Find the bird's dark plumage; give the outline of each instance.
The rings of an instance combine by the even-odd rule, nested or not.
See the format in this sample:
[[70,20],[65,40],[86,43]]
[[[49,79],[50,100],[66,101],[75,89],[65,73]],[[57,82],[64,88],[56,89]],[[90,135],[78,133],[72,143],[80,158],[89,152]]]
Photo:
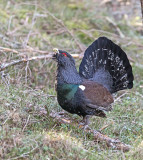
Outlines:
[[79,68],[79,73],[81,77],[95,81],[101,84],[105,87],[112,93],[116,92],[123,89],[129,88],[129,89],[133,87],[133,79],[132,68],[127,57],[126,53],[117,45],[110,40],[105,37],[100,37],[99,39],[94,42],[86,49],[83,59]]
[[87,48],[79,68],[79,74],[77,71],[75,66],[75,62],[72,56],[68,53],[64,51],[58,50],[55,56],[57,60],[58,64],[57,75],[57,95],[58,101],[61,107],[67,111],[71,113],[75,113],[84,117],[87,115],[94,115],[104,117],[107,115],[103,111],[111,111],[111,103],[113,103],[112,93],[116,92],[120,90],[129,88],[129,89],[133,87],[133,79],[132,68],[127,57],[126,53],[117,45],[110,40],[105,37],[100,37]]

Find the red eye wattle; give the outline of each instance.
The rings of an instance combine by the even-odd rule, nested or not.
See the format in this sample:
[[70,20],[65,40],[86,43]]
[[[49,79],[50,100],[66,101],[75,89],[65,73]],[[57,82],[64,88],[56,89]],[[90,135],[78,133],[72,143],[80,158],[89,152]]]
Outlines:
[[65,56],[67,56],[67,54],[65,53],[61,53]]

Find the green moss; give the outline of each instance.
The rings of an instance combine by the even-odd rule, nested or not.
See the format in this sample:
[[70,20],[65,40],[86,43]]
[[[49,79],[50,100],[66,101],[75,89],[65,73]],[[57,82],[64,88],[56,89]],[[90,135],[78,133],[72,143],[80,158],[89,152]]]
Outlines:
[[78,3],[69,3],[68,6],[70,9],[75,9],[73,10],[82,9],[84,8],[84,4],[82,3],[76,2]]
[[77,19],[74,23],[74,21],[66,21],[66,23],[65,23],[68,27],[70,29],[89,29],[88,23],[84,22],[85,21],[78,20],[77,22]]
[[93,39],[91,38],[86,34],[82,32],[78,32],[78,36],[82,42],[83,43],[88,45],[92,43],[93,41]]

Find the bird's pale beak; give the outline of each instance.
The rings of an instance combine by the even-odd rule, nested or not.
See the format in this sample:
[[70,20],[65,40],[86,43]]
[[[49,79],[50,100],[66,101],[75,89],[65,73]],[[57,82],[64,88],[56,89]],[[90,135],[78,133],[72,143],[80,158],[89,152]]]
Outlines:
[[54,48],[53,51],[54,53],[52,58],[55,59],[56,59],[58,54],[59,54],[59,50],[56,48]]
[[59,54],[59,50],[56,48],[53,49],[53,50],[55,54]]

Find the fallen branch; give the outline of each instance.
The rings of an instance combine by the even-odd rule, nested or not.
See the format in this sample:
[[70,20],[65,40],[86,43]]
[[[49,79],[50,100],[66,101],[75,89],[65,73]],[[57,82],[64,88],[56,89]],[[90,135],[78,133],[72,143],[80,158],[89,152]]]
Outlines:
[[34,49],[33,48],[28,46],[29,47],[27,47],[24,49],[19,49],[17,50],[9,48],[1,47],[0,46],[0,51],[3,52],[12,52],[18,54],[22,52],[26,52],[30,53],[28,52],[36,53],[34,52],[42,54],[49,54],[47,53],[49,52],[45,51]]
[[10,52],[17,53],[18,55],[18,51],[13,49],[2,47],[0,47],[0,51]]
[[49,55],[40,55],[42,56],[37,56],[29,58],[24,58],[19,60],[15,60],[11,62],[7,63],[4,63],[0,65],[0,71],[2,71],[7,68],[11,66],[13,66],[21,63],[30,61],[34,60],[43,59],[50,58],[53,56]]
[[86,131],[93,134],[95,140],[99,142],[105,142],[107,146],[113,148],[111,149],[122,150],[124,152],[126,152],[130,150],[130,146],[124,143],[117,139],[114,139],[102,134],[102,133],[99,132],[94,130],[88,130],[90,131]]
[[[7,63],[4,63],[0,64],[0,72],[11,66],[18,65],[16,64],[24,63],[30,61],[36,60],[47,59],[52,58],[52,54],[48,54],[48,55],[34,56],[34,57],[19,59],[21,60],[15,60],[11,62]],[[75,58],[81,58],[82,56],[83,55],[77,54],[70,54]]]
[[[121,142],[120,140],[111,138],[103,134],[98,131],[88,128],[87,129],[81,128],[82,129],[87,133],[92,134],[94,138],[97,142],[105,142],[107,146],[113,149],[118,150],[123,150],[121,151],[126,152],[130,150],[130,146]],[[65,114],[61,114],[55,113],[54,112],[50,114],[50,117],[54,118],[55,120],[56,121],[61,124],[71,124],[75,126],[76,128],[78,127],[78,123],[73,122],[73,121],[69,116],[65,115],[66,113]]]

